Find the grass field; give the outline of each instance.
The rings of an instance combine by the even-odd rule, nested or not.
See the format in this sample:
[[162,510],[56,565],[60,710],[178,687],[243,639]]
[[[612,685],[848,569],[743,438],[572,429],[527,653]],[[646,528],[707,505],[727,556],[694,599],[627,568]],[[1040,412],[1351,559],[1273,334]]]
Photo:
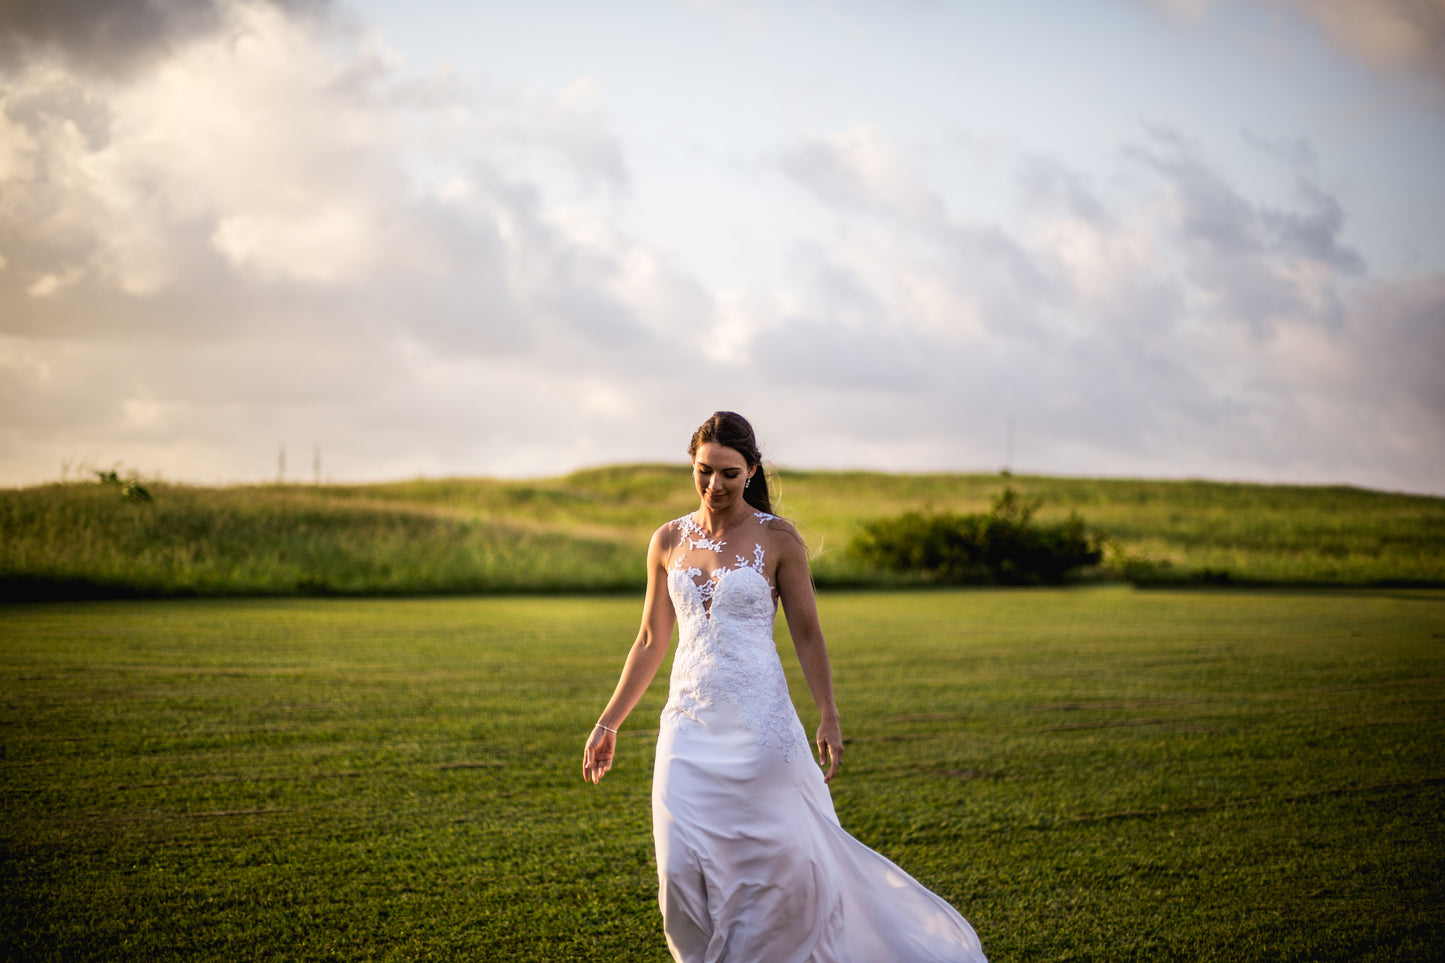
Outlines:
[[[540,480],[448,479],[365,485],[273,485],[212,488],[151,483],[152,502],[127,501],[118,485],[75,483],[0,490],[0,598],[16,600],[144,596],[391,595],[639,590],[644,582],[643,555],[652,528],[697,506],[686,465],[601,468]],[[1351,488],[954,474],[917,475],[781,471],[779,509],[797,524],[814,554],[814,573],[820,586],[902,586],[918,580],[870,568],[848,554],[850,541],[871,521],[909,511],[984,512],[1006,486],[1041,504],[1037,519],[1052,522],[1075,512],[1109,540],[1100,577],[1152,583],[1229,583],[1262,585],[1445,586],[1445,498],[1377,492]]]
[[[580,780],[581,743],[610,691],[637,622],[637,598],[526,598],[97,602],[0,608],[0,784],[4,873],[0,958],[36,960],[664,960],[647,808],[652,750],[663,679],[623,728],[619,765],[599,788]],[[833,792],[843,825],[958,906],[977,928],[992,961],[1427,961],[1445,957],[1445,865],[1440,814],[1445,798],[1445,591],[1141,591],[1112,586],[1058,590],[825,593],[819,601],[833,654],[848,755]],[[806,706],[797,667],[784,640],[784,666]]]

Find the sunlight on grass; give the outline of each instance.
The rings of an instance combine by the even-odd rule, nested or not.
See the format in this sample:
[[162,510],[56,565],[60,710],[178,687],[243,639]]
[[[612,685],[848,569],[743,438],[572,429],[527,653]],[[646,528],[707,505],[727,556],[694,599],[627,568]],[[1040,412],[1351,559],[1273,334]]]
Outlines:
[[[637,598],[173,601],[7,607],[0,656],[6,924],[0,950],[8,959],[664,959],[650,836],[649,781],[663,679],[623,727],[617,770],[597,789],[580,780],[581,744],[636,632]],[[993,960],[1430,960],[1445,943],[1438,912],[1445,890],[1438,811],[1445,795],[1440,729],[1445,698],[1445,591],[1141,591],[1099,589],[823,594],[848,753],[833,795],[845,827],[901,864],[970,917]],[[810,706],[782,630],[783,658],[800,705]]]
[[[0,491],[0,597],[15,599],[212,595],[401,595],[640,590],[647,539],[658,524],[697,506],[686,466],[618,466],[542,480],[444,479],[370,485],[274,485],[209,488],[148,483],[149,503],[127,500],[114,485],[64,484]],[[1006,485],[1040,506],[1039,522],[1059,522],[1073,512],[1107,538],[1104,568],[1091,576],[1160,584],[1367,585],[1445,586],[1445,499],[1340,488],[982,475],[888,475],[879,473],[782,471],[780,510],[797,524],[814,555],[814,575],[822,586],[899,586],[920,584],[920,577],[867,568],[846,550],[871,521],[911,511],[970,513],[986,510]]]

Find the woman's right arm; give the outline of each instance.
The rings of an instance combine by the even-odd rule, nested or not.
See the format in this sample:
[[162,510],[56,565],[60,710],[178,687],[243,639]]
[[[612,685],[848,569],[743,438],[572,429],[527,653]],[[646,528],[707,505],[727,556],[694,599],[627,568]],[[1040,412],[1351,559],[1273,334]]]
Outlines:
[[588,739],[584,752],[584,779],[596,783],[611,769],[616,746],[616,730],[637,704],[655,676],[664,659],[669,645],[676,616],[666,585],[666,560],[671,548],[670,526],[663,526],[654,533],[648,549],[648,578],[642,621],[638,636],[630,651],[615,691]]

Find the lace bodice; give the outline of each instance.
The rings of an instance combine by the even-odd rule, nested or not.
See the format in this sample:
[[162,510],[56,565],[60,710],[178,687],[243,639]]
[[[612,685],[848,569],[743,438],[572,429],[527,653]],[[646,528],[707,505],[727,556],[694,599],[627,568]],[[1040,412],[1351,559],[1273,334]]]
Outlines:
[[668,575],[668,590],[678,617],[679,641],[672,668],[669,697],[662,719],[680,729],[721,700],[732,703],[740,712],[744,726],[757,737],[758,748],[780,748],[786,756],[806,741],[790,698],[772,633],[776,608],[774,588],[767,575],[766,554],[760,540],[754,538],[774,516],[756,512],[756,533],[746,523],[725,534],[727,539],[709,539],[689,514],[672,522],[678,536]]

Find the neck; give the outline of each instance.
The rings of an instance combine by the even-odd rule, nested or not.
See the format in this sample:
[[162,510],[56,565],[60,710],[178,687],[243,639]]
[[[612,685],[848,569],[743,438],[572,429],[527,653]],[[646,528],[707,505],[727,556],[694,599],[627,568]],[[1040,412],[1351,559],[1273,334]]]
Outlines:
[[752,515],[757,510],[744,500],[740,500],[726,510],[721,512],[711,509],[705,502],[700,505],[697,514],[700,526],[712,536],[719,535],[726,529]]

